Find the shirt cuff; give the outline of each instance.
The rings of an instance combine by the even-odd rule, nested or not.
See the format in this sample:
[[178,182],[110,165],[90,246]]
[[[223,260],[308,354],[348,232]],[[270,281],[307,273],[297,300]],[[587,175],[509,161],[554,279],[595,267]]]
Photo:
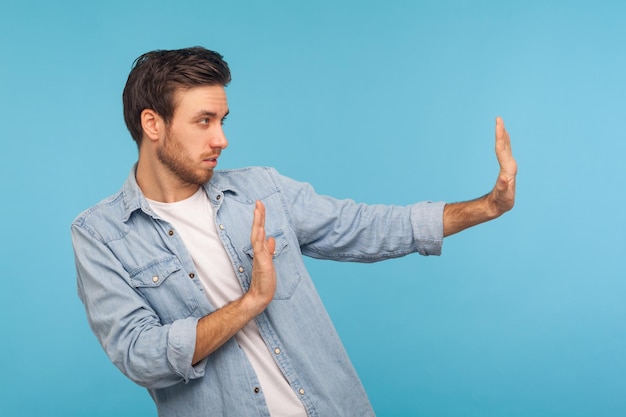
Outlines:
[[421,202],[411,206],[411,221],[413,229],[413,235],[418,253],[425,256],[430,255],[440,255],[443,243],[443,210],[446,202]]
[[189,317],[189,318],[175,321],[171,325],[168,333],[167,352],[167,359],[174,372],[182,377],[186,383],[191,379],[195,379],[204,376],[207,359],[207,357],[192,366],[191,364],[195,348],[197,323],[199,319],[195,317]]

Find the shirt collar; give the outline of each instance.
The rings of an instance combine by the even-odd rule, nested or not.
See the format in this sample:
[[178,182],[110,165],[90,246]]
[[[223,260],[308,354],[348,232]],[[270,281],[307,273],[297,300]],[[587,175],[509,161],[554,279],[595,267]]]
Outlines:
[[135,163],[131,169],[129,174],[123,186],[122,193],[122,197],[124,205],[124,216],[123,221],[126,222],[135,211],[140,209],[146,213],[152,216],[154,215],[149,205],[137,183],[135,175],[136,173],[137,164]]
[[238,185],[236,181],[233,181],[231,173],[234,172],[231,170],[223,170],[215,171],[214,174],[209,182],[204,184],[205,189],[211,200],[214,201],[217,197],[217,195],[222,195],[226,193],[231,193],[235,195],[239,195],[238,189]]
[[[152,217],[157,217],[153,211],[136,181],[136,172],[137,164],[135,163],[131,169],[129,174],[123,186],[122,195],[124,206],[124,216],[123,221],[126,222],[136,210],[140,210]],[[236,195],[238,193],[235,186],[231,180],[230,176],[221,171],[215,171],[212,179],[203,185],[212,202],[217,195],[222,195],[227,192],[231,192]]]

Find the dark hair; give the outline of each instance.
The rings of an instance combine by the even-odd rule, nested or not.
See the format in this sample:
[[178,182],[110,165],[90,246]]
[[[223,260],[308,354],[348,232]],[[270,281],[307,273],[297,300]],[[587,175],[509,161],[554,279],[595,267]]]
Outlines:
[[123,92],[123,109],[125,122],[131,135],[139,147],[143,134],[141,120],[141,112],[146,109],[151,109],[158,113],[164,120],[166,124],[171,122],[175,110],[174,93],[179,89],[187,89],[198,86],[211,85],[217,85],[226,86],[231,80],[230,69],[219,53],[197,46],[178,50],[157,50],[145,53],[135,60]]

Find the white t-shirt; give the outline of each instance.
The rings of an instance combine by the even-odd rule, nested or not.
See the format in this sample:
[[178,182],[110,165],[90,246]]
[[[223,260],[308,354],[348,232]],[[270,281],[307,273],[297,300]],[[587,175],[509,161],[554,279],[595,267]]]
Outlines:
[[[211,204],[203,186],[188,199],[172,203],[165,203],[148,200],[151,207],[159,216],[173,225],[180,235],[193,260],[199,278],[212,305],[219,308],[243,296],[243,291],[227,254],[218,236]],[[252,320],[234,336],[251,363],[259,379],[270,413],[274,417],[307,417],[303,406],[274,361],[271,354],[261,337],[256,322]]]

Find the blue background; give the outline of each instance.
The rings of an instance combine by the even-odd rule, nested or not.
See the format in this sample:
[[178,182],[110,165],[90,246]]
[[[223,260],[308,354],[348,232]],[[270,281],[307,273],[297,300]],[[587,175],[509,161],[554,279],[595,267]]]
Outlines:
[[219,166],[271,165],[288,176],[312,183],[320,193],[372,203],[406,204],[426,199],[452,201],[475,198],[490,190],[498,173],[493,148],[494,118],[502,115],[510,132],[519,166],[517,207],[505,217],[446,239],[443,257],[411,257],[372,265],[308,261],[313,277],[379,416],[626,416],[626,276],[623,263],[626,240],[623,158],[625,151],[626,6],[621,1],[269,1],[103,1],[4,1],[0,14],[1,228],[0,412],[1,416],[156,416],[149,394],[129,381],[109,362],[90,331],[76,293],[69,224],[79,212],[119,189],[137,155],[122,120],[121,92],[133,60],[145,51],[200,45],[220,51],[232,67],[233,81],[227,90],[231,112],[225,129],[231,143]]

